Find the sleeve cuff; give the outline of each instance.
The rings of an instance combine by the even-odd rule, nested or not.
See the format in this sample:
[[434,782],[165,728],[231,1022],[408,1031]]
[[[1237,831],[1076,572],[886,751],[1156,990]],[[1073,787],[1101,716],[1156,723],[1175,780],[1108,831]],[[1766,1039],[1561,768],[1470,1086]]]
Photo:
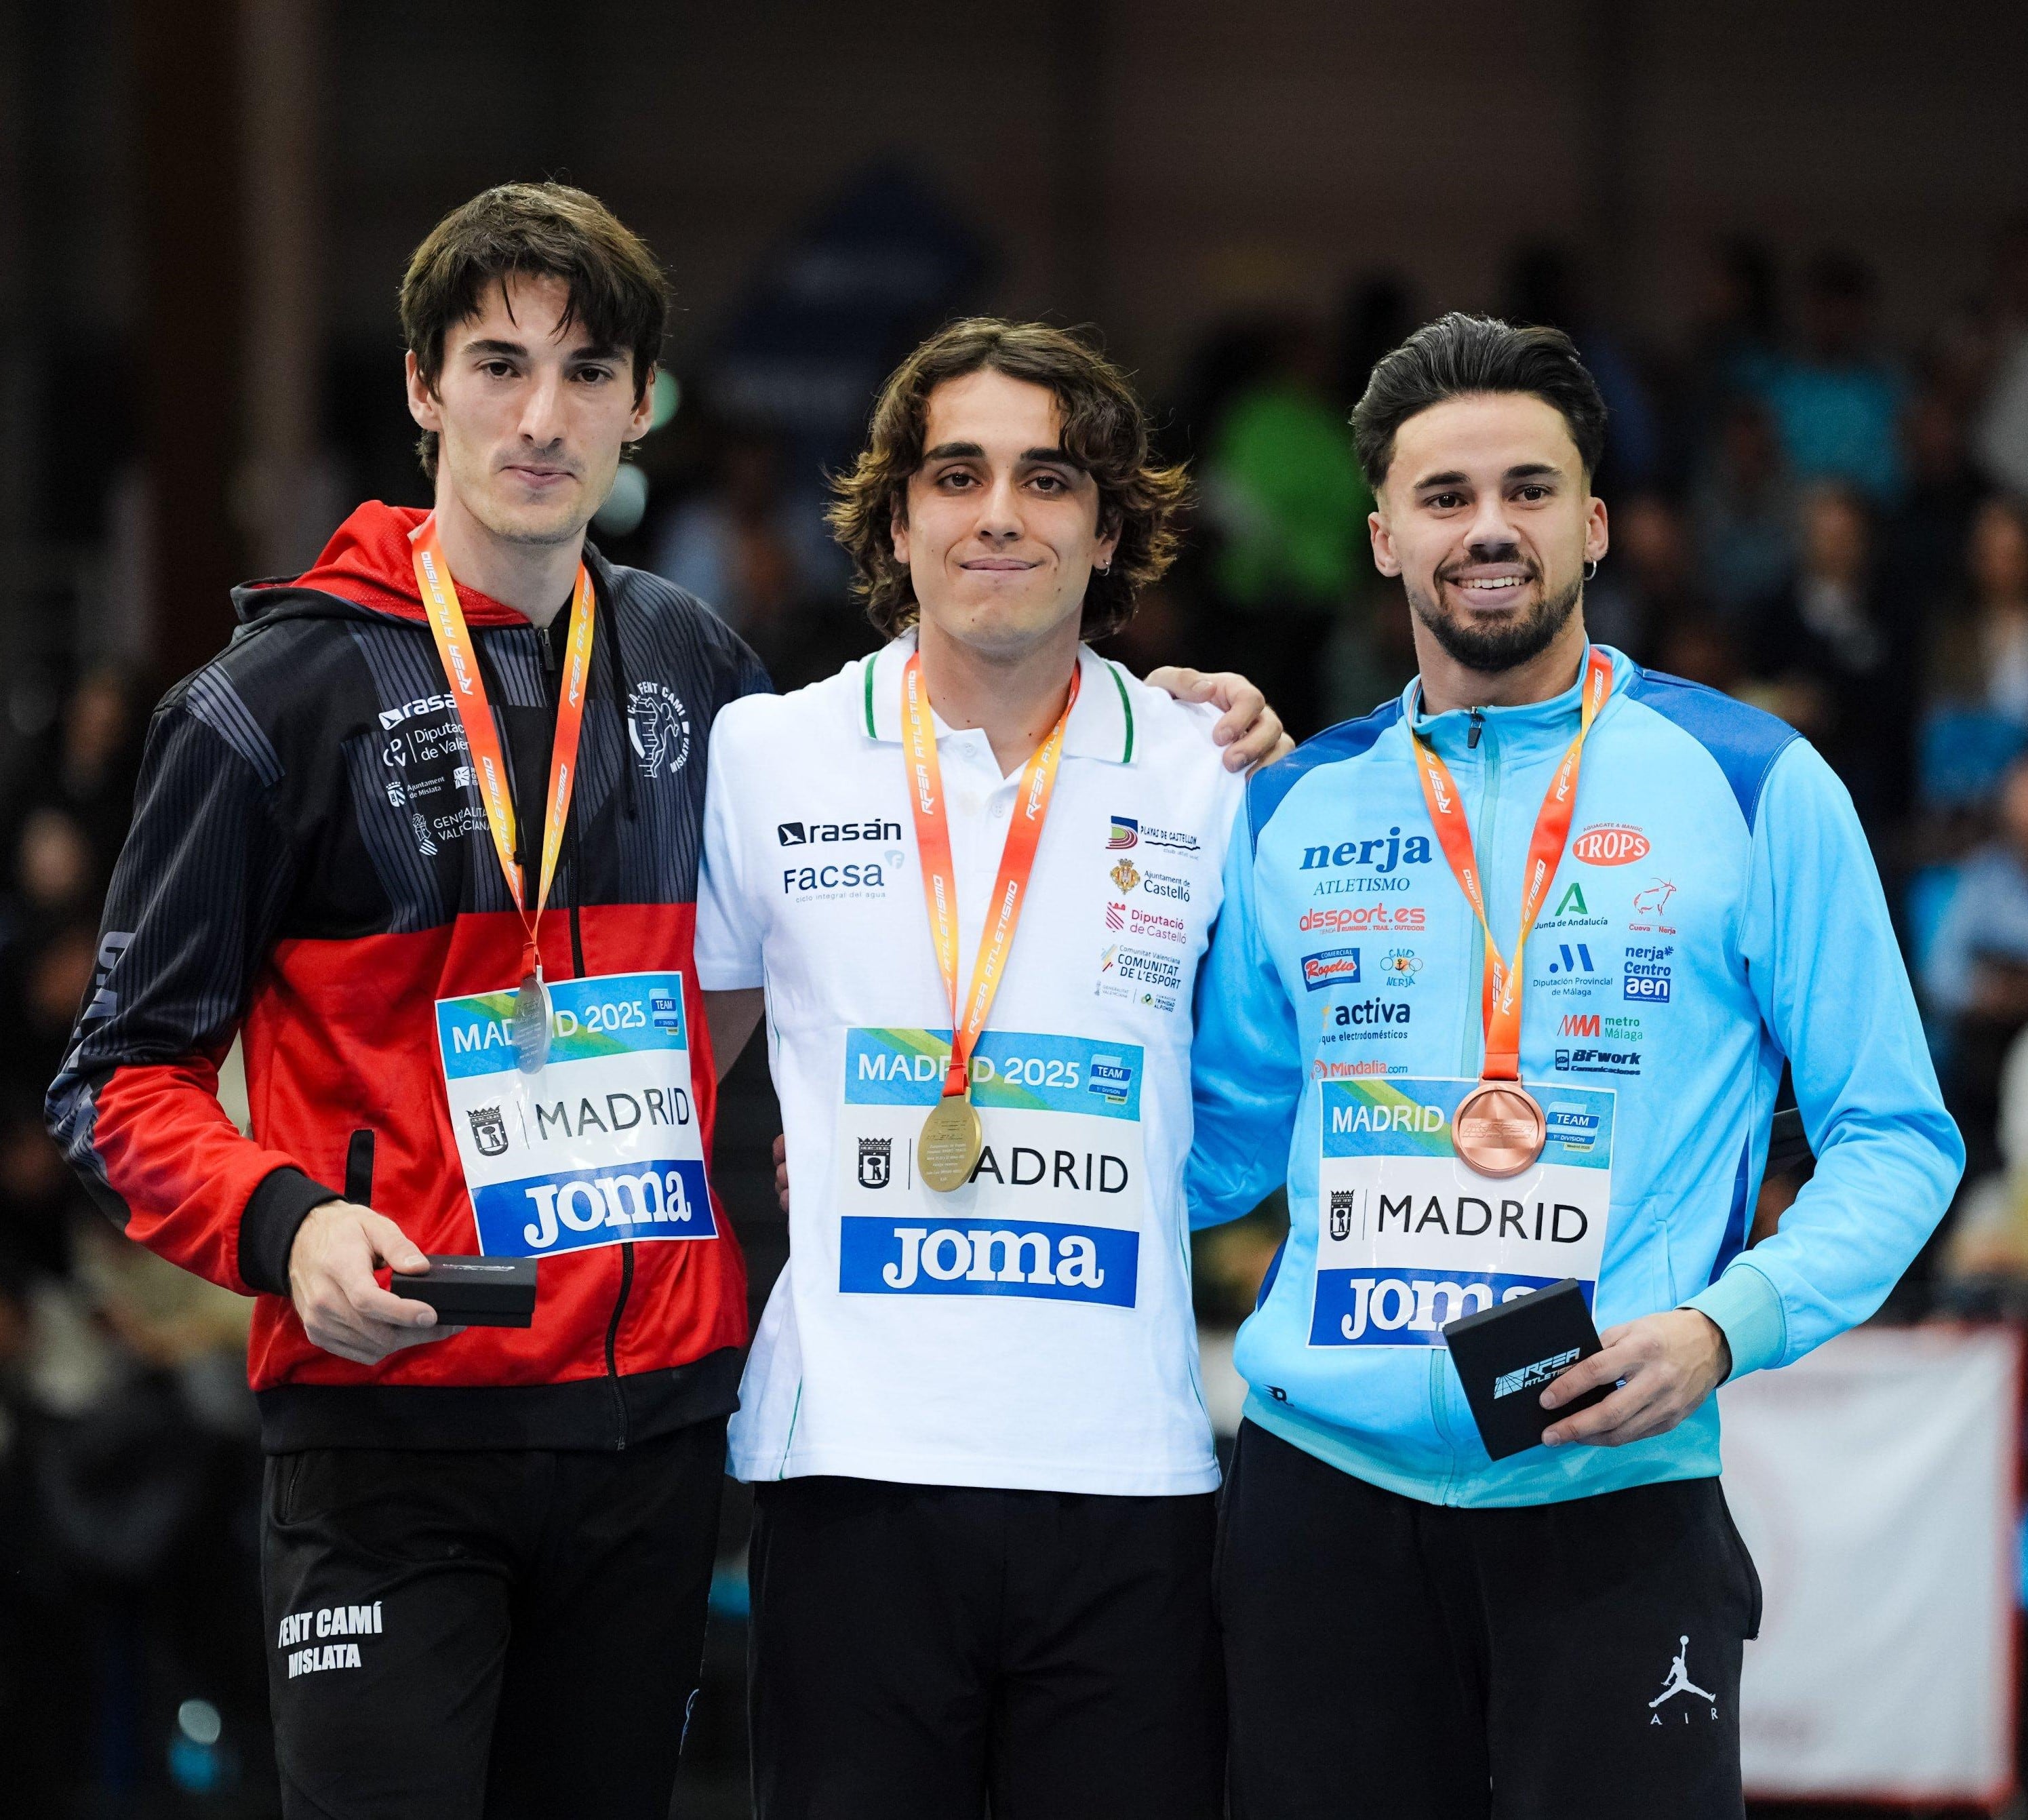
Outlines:
[[1682,1305],[1706,1315],[1724,1333],[1733,1359],[1730,1380],[1777,1364],[1782,1356],[1786,1342],[1786,1318],[1778,1290],[1760,1270],[1743,1260],[1735,1260],[1714,1283]]
[[297,1232],[309,1212],[319,1205],[344,1198],[340,1192],[322,1185],[293,1166],[284,1166],[271,1171],[255,1188],[241,1216],[236,1260],[242,1279],[254,1291],[287,1296],[289,1257]]

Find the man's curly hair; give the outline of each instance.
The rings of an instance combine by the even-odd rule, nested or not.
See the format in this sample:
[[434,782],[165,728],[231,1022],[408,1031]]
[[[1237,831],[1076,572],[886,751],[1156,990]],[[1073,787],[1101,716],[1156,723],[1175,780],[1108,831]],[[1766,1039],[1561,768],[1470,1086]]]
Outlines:
[[1090,577],[1082,609],[1082,636],[1094,640],[1119,631],[1131,618],[1138,591],[1164,574],[1177,554],[1175,520],[1189,498],[1189,483],[1183,467],[1160,465],[1151,450],[1146,414],[1124,375],[1080,335],[1045,324],[980,317],[953,322],[920,346],[886,381],[872,415],[868,443],[849,473],[835,478],[828,522],[856,567],[855,586],[876,630],[892,638],[915,623],[919,613],[909,570],[894,553],[893,524],[906,518],[908,483],[923,462],[929,396],[941,383],[986,369],[1045,387],[1054,394],[1062,416],[1060,446],[1097,484],[1100,533],[1117,532],[1118,541],[1109,570]]

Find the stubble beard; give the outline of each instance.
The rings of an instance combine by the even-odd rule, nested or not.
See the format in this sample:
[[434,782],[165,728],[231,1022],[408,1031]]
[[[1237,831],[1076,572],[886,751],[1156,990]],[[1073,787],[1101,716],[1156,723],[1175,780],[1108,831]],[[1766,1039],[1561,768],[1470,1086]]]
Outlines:
[[1582,579],[1575,579],[1563,594],[1552,597],[1545,593],[1532,608],[1488,624],[1453,617],[1404,578],[1404,589],[1412,614],[1429,631],[1448,657],[1468,671],[1495,675],[1525,664],[1548,649],[1562,632],[1582,600]]

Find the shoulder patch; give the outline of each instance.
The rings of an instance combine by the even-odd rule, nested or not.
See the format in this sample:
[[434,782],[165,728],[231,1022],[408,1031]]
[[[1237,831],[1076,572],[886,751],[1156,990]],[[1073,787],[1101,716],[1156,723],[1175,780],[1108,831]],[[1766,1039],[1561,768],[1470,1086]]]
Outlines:
[[1778,717],[1740,702],[1708,686],[1636,666],[1626,695],[1673,723],[1702,745],[1718,764],[1732,790],[1749,830],[1752,828],[1767,775],[1779,754],[1800,735]]
[[1399,697],[1386,701],[1363,717],[1339,723],[1308,740],[1280,760],[1263,769],[1248,781],[1246,798],[1249,839],[1256,849],[1260,835],[1285,797],[1308,771],[1320,766],[1356,757],[1367,751],[1386,731],[1400,719],[1403,709]]
[[272,788],[283,777],[283,768],[274,745],[224,671],[215,662],[198,671],[191,678],[185,694],[185,705],[192,717],[209,727],[254,771],[264,786]]

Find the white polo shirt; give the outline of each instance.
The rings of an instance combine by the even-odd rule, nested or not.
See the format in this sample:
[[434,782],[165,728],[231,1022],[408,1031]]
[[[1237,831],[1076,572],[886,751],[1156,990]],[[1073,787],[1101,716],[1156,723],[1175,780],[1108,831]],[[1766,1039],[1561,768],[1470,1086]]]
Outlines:
[[[770,1063],[784,1116],[791,1180],[790,1256],[759,1325],[730,1434],[732,1471],[744,1480],[831,1474],[897,1482],[1146,1495],[1206,1492],[1218,1479],[1197,1362],[1183,1176],[1192,1132],[1190,1067],[1194,978],[1219,905],[1224,851],[1243,790],[1212,740],[1212,711],[1179,704],[1087,650],[1024,912],[972,1071],[986,1149],[968,1186],[940,1194],[920,1181],[914,1149],[945,1073],[951,1012],[931,938],[904,766],[900,697],[912,633],[823,682],[784,697],[749,696],[720,711],[712,730],[695,963],[705,990],[767,986]],[[984,733],[937,722],[938,749],[957,881],[962,986],[968,982],[1020,776],[1002,776]]]

